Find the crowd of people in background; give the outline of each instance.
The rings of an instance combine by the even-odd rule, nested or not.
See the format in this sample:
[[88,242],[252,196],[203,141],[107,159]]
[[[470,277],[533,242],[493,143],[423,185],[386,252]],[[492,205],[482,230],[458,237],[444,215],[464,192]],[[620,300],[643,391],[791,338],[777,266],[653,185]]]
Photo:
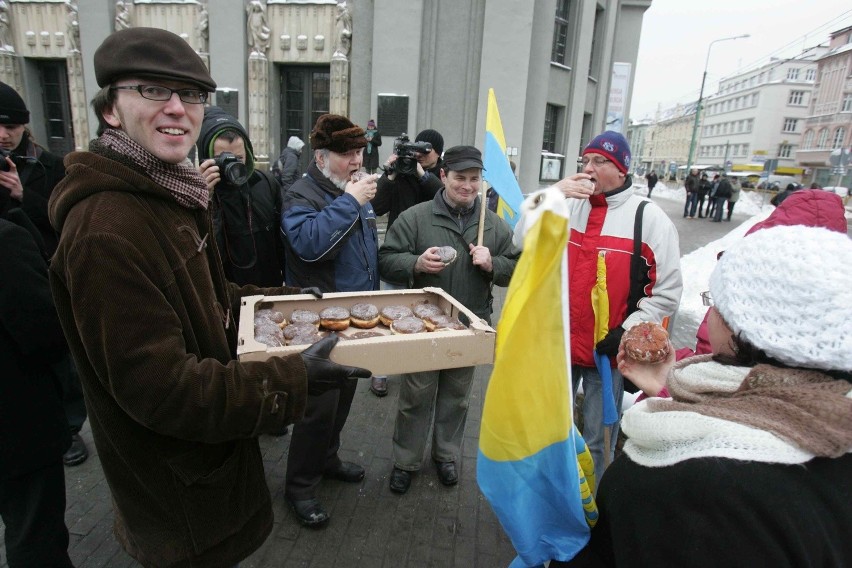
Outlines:
[[[237,321],[242,297],[441,287],[488,324],[492,320],[493,286],[508,286],[520,255],[509,224],[498,215],[498,193],[482,198],[483,154],[473,145],[446,145],[442,133],[427,127],[415,137],[416,157],[403,172],[395,152],[381,162],[382,138],[374,118],[363,128],[340,114],[319,115],[306,142],[293,134],[268,172],[259,165],[245,126],[221,108],[205,104],[217,85],[202,60],[183,38],[162,29],[130,27],[108,36],[93,55],[98,92],[91,103],[100,127],[88,150],[59,158],[38,145],[27,128],[30,114],[19,93],[0,82],[0,228],[2,287],[0,295],[0,506],[9,566],[69,566],[64,467],[79,465],[89,454],[79,433],[87,418],[114,504],[116,538],[142,565],[234,566],[254,552],[271,533],[273,510],[257,436],[291,434],[283,496],[299,523],[310,528],[325,528],[332,518],[316,493],[324,478],[359,484],[365,467],[340,458],[341,438],[361,378],[379,398],[388,395],[388,378],[329,359],[338,338],[331,334],[299,353],[251,363],[236,359]],[[588,544],[575,559],[554,558],[550,566],[652,566],[740,564],[845,565],[852,563],[852,356],[852,298],[847,293],[852,256],[841,200],[833,194],[792,184],[771,199],[776,212],[718,258],[705,298],[709,307],[695,348],[654,365],[627,361],[621,338],[636,322],[670,322],[684,290],[676,226],[651,198],[658,173],[647,173],[647,198],[634,191],[629,142],[610,130],[593,137],[583,148],[580,171],[556,182],[570,208],[570,361],[574,392],[584,387],[583,433],[598,472],[600,517]],[[475,367],[401,374],[388,489],[404,495],[428,455],[441,485],[456,486]],[[713,176],[693,168],[686,177],[683,218],[730,221],[741,190],[724,172]],[[624,414],[625,450],[615,457],[624,393],[638,390],[647,398]],[[609,377],[618,417],[613,425],[602,415]],[[436,251],[442,245],[455,246],[461,258],[449,264]],[[609,308],[602,316],[592,298],[602,288]],[[387,215],[387,234],[380,240],[376,217]],[[639,504],[635,495],[658,495]]]

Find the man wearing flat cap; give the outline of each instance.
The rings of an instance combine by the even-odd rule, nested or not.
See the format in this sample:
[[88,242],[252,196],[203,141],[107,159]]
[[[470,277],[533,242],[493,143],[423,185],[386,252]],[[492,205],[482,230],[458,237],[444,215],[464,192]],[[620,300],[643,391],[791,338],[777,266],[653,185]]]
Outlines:
[[339,388],[356,376],[369,376],[369,371],[338,366],[327,358],[337,338],[327,338],[297,355],[246,363],[236,361],[237,317],[242,296],[301,293],[298,287],[238,287],[225,279],[213,230],[206,182],[186,157],[198,138],[206,97],[216,86],[201,59],[183,39],[167,30],[133,27],[108,36],[94,54],[95,76],[101,89],[92,102],[102,132],[85,151],[66,156],[67,175],[48,202],[51,222],[61,235],[50,270],[50,282],[60,320],[82,379],[93,435],[115,508],[115,536],[127,552],[145,566],[231,567],[256,550],[271,532],[273,517],[257,436],[272,433],[301,418],[307,396]]
[[[282,207],[282,230],[285,235],[285,282],[291,285],[317,288],[323,292],[349,292],[379,290],[377,260],[378,239],[376,219],[370,200],[375,196],[377,175],[361,173],[362,149],[367,143],[363,129],[344,116],[327,114],[319,117],[310,135],[310,142],[314,155],[305,175],[294,183],[285,194]],[[323,477],[356,483],[364,478],[364,469],[359,465],[339,459],[340,434],[348,416],[356,387],[354,382],[338,391],[308,397],[304,418],[294,425],[288,459],[285,488],[285,497],[301,523],[308,527],[319,528],[326,526],[330,517],[316,497],[316,489]]]
[[[431,200],[406,209],[389,229],[379,253],[379,268],[382,278],[392,282],[408,283],[408,288],[441,287],[482,319],[489,322],[492,311],[492,286],[508,286],[521,251],[513,245],[511,227],[491,211],[485,208],[483,240],[477,243],[480,221],[480,209],[485,206],[479,197],[483,165],[480,151],[473,146],[455,146],[445,151],[440,175],[444,188]],[[432,429],[431,459],[436,465],[439,481],[445,485],[455,485],[459,478],[457,463],[460,457],[470,393],[475,367],[401,374],[399,401],[393,440],[393,468],[390,479],[390,490],[404,494],[410,486],[412,473],[420,470],[427,440]],[[457,253],[454,261],[438,255],[438,247],[452,247]]]

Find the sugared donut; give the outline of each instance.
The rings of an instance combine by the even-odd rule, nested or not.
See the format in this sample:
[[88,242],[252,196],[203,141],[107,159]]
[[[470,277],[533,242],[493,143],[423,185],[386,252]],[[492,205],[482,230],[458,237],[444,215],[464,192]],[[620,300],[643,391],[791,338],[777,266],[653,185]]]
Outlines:
[[308,345],[313,344],[317,342],[323,338],[323,336],[315,330],[313,332],[302,334],[297,335],[288,341],[288,345]]
[[434,329],[431,331],[440,332],[438,331],[457,330],[465,330],[468,328],[456,318],[447,318],[447,320],[436,324]]
[[260,309],[255,314],[255,323],[258,323],[259,321],[268,320],[273,322],[281,327],[287,324],[283,313],[279,311],[270,309]]
[[381,323],[389,327],[393,321],[406,317],[412,317],[413,313],[411,309],[406,306],[400,305],[393,305],[391,306],[387,306],[381,309],[379,315]]
[[293,323],[286,326],[283,330],[283,335],[285,340],[289,340],[298,335],[302,335],[317,332],[317,328],[313,324],[303,322],[299,323]]
[[458,255],[456,249],[450,246],[442,246],[437,248],[436,253],[440,258],[441,262],[445,265],[448,265],[455,261]]
[[359,303],[352,306],[350,310],[350,321],[352,326],[364,329],[370,329],[375,327],[379,322],[379,313],[378,309],[374,304],[364,303]]
[[626,331],[622,338],[622,344],[625,350],[626,356],[635,361],[650,363],[657,363],[666,359],[669,353],[668,348],[668,332],[660,325],[653,322],[641,322]]
[[440,315],[444,315],[444,310],[438,306],[434,304],[428,303],[422,303],[414,306],[413,311],[414,315],[419,318],[423,319],[428,316]]
[[[373,337],[380,337],[386,335],[382,333],[377,331],[359,331],[349,335],[349,339],[353,340],[362,339]],[[343,335],[340,336],[343,337]]]
[[434,331],[438,325],[446,323],[450,321],[450,317],[442,313],[438,314],[428,314],[421,317],[428,331]]
[[422,319],[412,316],[404,317],[393,321],[390,326],[391,332],[395,334],[407,334],[418,333],[426,331],[426,327]]
[[331,306],[323,309],[319,314],[320,320],[320,326],[324,329],[336,331],[346,330],[350,324],[350,313],[348,309],[340,306]]
[[262,319],[255,321],[255,335],[270,334],[281,333],[281,328],[277,324],[270,320]]
[[320,320],[319,314],[313,311],[301,309],[297,309],[292,312],[290,320],[291,323],[309,323],[318,328]]
[[280,335],[268,334],[260,334],[255,336],[255,340],[269,347],[280,347],[284,345],[284,340]]

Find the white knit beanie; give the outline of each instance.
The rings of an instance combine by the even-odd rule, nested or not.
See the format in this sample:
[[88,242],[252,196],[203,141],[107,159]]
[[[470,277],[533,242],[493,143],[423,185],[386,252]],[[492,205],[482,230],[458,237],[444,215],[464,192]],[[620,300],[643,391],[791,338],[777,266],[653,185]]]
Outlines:
[[779,226],[754,232],[726,250],[710,277],[710,290],[715,306],[732,331],[779,362],[796,367],[852,371],[852,241],[846,235],[818,227],[794,226]]

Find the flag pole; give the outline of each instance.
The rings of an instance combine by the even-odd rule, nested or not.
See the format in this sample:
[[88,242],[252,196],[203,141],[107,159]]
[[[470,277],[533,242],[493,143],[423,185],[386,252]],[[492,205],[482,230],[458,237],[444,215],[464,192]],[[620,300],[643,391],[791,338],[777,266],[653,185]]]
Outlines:
[[480,204],[480,208],[479,223],[477,239],[477,246],[482,246],[484,237],[485,211],[487,207],[486,196],[487,191],[485,182],[481,185]]

